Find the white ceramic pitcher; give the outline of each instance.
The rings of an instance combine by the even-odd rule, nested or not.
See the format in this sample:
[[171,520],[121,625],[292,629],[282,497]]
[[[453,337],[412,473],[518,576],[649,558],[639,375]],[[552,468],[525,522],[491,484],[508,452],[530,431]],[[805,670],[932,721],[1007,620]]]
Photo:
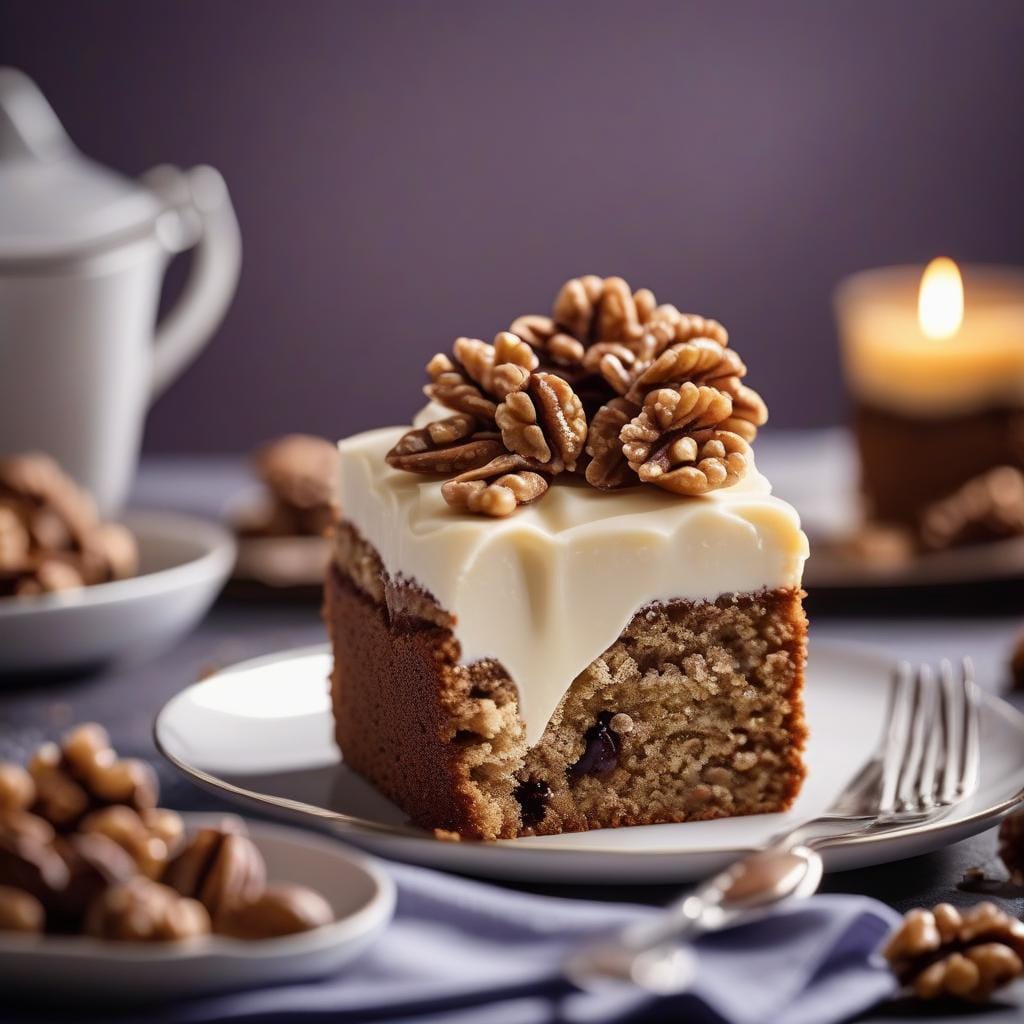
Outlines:
[[[13,68],[0,68],[0,454],[31,450],[48,452],[93,493],[104,514],[119,512],[136,470],[145,414],[154,398],[178,376],[218,326],[235,292],[242,250],[239,230],[223,179],[213,168],[156,168],[136,183],[88,160],[74,147],[48,103],[30,79]],[[178,303],[157,325],[156,318],[163,275],[170,256],[195,246],[190,274]]]

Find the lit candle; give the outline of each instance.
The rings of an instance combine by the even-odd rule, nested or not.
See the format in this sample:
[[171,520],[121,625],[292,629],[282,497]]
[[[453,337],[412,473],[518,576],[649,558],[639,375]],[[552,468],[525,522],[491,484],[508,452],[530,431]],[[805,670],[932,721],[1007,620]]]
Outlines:
[[916,528],[926,507],[989,468],[1001,464],[1024,465],[1024,269],[967,265],[961,273],[954,261],[940,257],[925,267],[897,267],[866,271],[843,281],[835,296],[847,383],[856,405],[856,427],[861,457],[863,489],[872,517]]

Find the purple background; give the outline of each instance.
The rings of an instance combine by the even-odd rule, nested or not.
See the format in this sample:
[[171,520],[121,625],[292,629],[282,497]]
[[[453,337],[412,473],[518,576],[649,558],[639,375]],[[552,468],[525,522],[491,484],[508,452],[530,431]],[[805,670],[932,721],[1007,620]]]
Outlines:
[[35,76],[84,152],[132,174],[162,161],[212,163],[228,178],[243,228],[246,261],[236,303],[214,343],[151,414],[147,444],[162,450],[238,449],[292,428],[335,436],[406,418],[418,405],[423,363],[459,333],[489,337],[520,312],[546,311],[561,280],[583,272],[618,273],[684,308],[717,316],[727,324],[779,426],[835,423],[845,415],[829,296],[836,279],[857,268],[948,253],[960,259],[1024,263],[1024,5],[1018,2],[480,3],[72,2],[0,2],[0,60]]

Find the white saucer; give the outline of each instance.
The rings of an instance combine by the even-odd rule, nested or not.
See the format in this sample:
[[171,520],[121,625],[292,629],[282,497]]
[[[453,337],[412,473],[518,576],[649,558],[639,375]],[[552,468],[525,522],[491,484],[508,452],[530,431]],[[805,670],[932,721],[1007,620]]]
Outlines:
[[236,553],[232,535],[213,522],[179,514],[135,511],[125,514],[124,521],[135,534],[139,547],[141,573],[133,578],[56,594],[25,598],[0,598],[0,671],[3,675],[93,667],[118,657],[154,653],[193,628],[213,602],[231,571]]
[[[163,754],[192,778],[231,795],[339,832],[352,842],[394,858],[480,876],[514,880],[576,882],[679,882],[703,877],[722,866],[741,849],[756,846],[787,825],[812,817],[825,808],[866,758],[875,743],[884,712],[890,665],[885,659],[853,649],[812,647],[808,671],[807,708],[812,733],[808,751],[809,776],[796,806],[786,815],[752,816],[715,821],[637,827],[488,843],[440,841],[405,824],[402,812],[342,764],[333,740],[327,681],[331,658],[324,648],[307,649],[242,663],[187,688],[164,707],[155,723],[155,739]],[[824,851],[827,870],[839,870],[880,863],[931,851],[985,829],[1016,803],[1024,786],[1024,716],[992,695],[983,697],[981,782],[978,792],[938,822],[886,835],[847,841]]]
[[[248,833],[265,858],[271,882],[296,882],[316,888],[330,903],[337,919],[331,924],[305,933],[269,940],[245,941],[216,936],[183,943],[140,943],[106,942],[79,936],[28,936],[0,932],[0,989],[15,988],[67,1002],[80,999],[109,1001],[115,993],[117,1002],[161,1001],[238,988],[276,984],[327,975],[362,952],[389,923],[395,907],[395,883],[373,863],[330,840],[285,827],[248,822]],[[192,814],[184,815],[189,831],[221,821],[223,816]]]

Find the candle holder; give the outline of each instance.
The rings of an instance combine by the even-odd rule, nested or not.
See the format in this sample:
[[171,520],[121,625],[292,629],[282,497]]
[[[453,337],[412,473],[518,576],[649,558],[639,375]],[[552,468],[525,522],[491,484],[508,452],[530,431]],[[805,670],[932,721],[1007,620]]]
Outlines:
[[867,520],[908,530],[918,538],[929,509],[981,474],[1001,465],[1024,469],[1024,269],[974,265],[963,268],[963,287],[958,297],[960,277],[952,261],[934,261],[929,267],[899,266],[861,272],[843,281],[834,294],[847,387],[853,402],[853,427],[860,459],[860,483]]

